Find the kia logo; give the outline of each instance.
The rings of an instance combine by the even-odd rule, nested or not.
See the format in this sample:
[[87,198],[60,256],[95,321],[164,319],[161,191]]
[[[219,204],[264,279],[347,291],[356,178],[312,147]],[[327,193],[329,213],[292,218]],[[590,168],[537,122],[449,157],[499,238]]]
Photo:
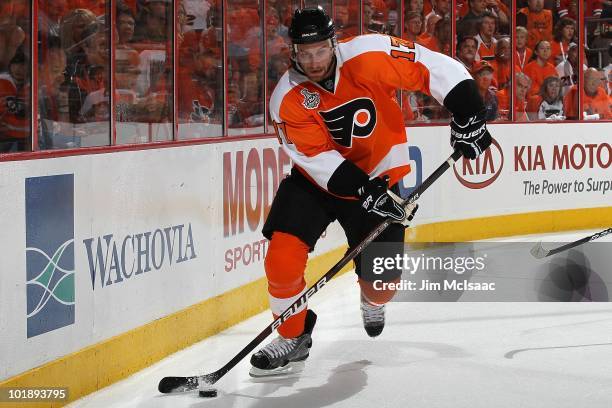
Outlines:
[[[490,147],[480,156],[476,160],[471,161],[465,158],[454,165],[454,173],[459,182],[464,186],[471,189],[481,189],[486,187],[493,183],[500,175],[504,164],[504,156],[501,147],[494,138]],[[459,171],[457,167],[462,167]]]

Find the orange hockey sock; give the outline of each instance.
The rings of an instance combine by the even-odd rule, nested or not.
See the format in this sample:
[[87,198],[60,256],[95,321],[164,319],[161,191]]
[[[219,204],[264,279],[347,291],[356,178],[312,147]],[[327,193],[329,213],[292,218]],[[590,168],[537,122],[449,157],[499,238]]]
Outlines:
[[[277,317],[299,297],[303,294],[306,289],[304,274],[309,251],[309,247],[298,238],[293,235],[277,231],[273,233],[265,259],[265,269],[268,282],[268,288],[270,300],[270,307],[275,318]],[[306,314],[306,304],[277,329],[280,335],[287,338],[296,337],[303,333]]]

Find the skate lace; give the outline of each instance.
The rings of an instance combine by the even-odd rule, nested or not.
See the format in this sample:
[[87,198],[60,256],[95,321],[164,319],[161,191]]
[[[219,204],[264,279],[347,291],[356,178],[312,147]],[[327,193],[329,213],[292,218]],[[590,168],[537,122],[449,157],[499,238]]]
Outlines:
[[271,357],[278,358],[291,352],[295,346],[298,340],[297,338],[287,339],[279,336],[270,343],[263,348],[262,351]]
[[361,301],[361,307],[363,318],[365,323],[379,322],[384,321],[384,305],[373,305],[366,301]]

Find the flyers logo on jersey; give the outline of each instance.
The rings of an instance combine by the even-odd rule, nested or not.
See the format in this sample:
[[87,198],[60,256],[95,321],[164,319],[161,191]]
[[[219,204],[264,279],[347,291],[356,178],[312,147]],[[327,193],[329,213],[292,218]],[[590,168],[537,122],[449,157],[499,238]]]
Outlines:
[[319,106],[320,102],[320,95],[316,92],[309,92],[306,88],[302,89],[300,93],[304,96],[303,106],[307,109],[315,109]]
[[376,111],[374,103],[370,98],[358,98],[336,107],[330,110],[319,112],[325,123],[332,137],[337,144],[351,148],[353,137],[362,138],[368,138],[372,133],[376,124]]

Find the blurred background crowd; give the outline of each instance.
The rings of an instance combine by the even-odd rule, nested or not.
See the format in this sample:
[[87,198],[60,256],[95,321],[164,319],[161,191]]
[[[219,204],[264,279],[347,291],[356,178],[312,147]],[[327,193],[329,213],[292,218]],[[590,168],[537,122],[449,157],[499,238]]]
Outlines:
[[[290,64],[288,30],[293,10],[302,5],[296,0],[150,0],[0,0],[0,152],[159,141],[178,139],[264,133],[271,131],[266,118],[266,100]],[[303,1],[304,6],[321,5],[333,16],[341,42],[359,34],[380,33],[401,37],[461,61],[478,83],[490,121],[514,121],[561,120],[609,120],[612,89],[611,47],[612,0],[586,0],[579,5],[584,19],[580,20],[578,0],[516,0],[516,7],[508,0],[457,0],[454,13],[451,0],[356,0]],[[443,123],[449,120],[449,113],[427,94],[403,91],[397,95],[406,123]],[[37,129],[37,146],[32,146],[32,122]],[[579,40],[585,44],[580,68]],[[38,117],[33,121],[32,94]],[[579,71],[583,70],[583,84],[579,83]],[[584,106],[580,115],[578,97]]]

